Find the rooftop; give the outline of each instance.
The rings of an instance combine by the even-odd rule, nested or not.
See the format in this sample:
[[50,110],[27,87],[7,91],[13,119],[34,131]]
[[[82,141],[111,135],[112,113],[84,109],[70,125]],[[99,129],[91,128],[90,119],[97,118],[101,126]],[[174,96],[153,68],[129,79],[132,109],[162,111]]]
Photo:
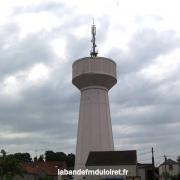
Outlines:
[[167,159],[165,163],[165,161],[159,166],[164,165],[166,164],[167,165],[179,164],[177,162],[171,159]]
[[127,151],[98,151],[90,152],[86,163],[86,166],[96,166],[100,165],[104,166],[109,165],[135,165],[137,162],[137,157],[136,150],[129,150]]
[[66,169],[66,163],[64,162],[33,162],[31,163],[23,163],[22,166],[25,172],[29,174],[37,174],[35,175],[42,173],[44,173],[50,176],[57,176],[58,169]]

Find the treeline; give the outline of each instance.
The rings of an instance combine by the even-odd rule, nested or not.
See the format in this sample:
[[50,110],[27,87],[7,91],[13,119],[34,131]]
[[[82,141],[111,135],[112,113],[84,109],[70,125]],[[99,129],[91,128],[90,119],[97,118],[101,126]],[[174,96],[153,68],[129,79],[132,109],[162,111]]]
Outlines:
[[66,155],[64,152],[60,152],[46,151],[45,154],[45,160],[48,161],[60,161],[58,162],[64,161],[66,162],[68,167],[74,167],[75,159],[75,155],[72,153]]
[[[30,154],[26,152],[27,153],[22,153],[20,152],[12,154],[8,154],[8,156],[12,157],[17,160],[21,162],[27,162],[27,163],[39,161],[58,161],[60,162],[65,161],[68,167],[72,168],[74,167],[75,159],[75,155],[73,153],[67,154],[63,152],[55,152],[51,150],[47,150],[49,151],[46,151],[44,155],[43,154],[37,157],[32,158]],[[7,157],[7,153],[3,150],[1,150],[1,154],[5,153]]]
[[60,162],[64,161],[66,162],[69,169],[71,168],[72,170],[74,167],[75,155],[71,153],[66,155],[64,152],[59,152],[47,151],[46,150],[45,155],[40,155],[39,157],[35,157],[33,160],[29,153],[22,153],[8,154],[5,150],[1,150],[0,153],[0,179],[11,179],[16,175],[23,176],[24,172],[22,166],[22,164],[23,162],[30,163],[37,161],[58,161]]

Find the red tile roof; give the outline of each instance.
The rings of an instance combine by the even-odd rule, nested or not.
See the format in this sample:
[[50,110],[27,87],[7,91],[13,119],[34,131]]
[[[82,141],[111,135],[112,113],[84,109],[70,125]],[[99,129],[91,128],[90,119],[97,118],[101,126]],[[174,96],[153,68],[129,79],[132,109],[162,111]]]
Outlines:
[[22,166],[25,172],[29,174],[32,174],[37,175],[41,173],[44,173],[50,176],[57,176],[58,174],[58,169],[67,169],[66,163],[64,162],[34,162],[30,163],[23,163]]

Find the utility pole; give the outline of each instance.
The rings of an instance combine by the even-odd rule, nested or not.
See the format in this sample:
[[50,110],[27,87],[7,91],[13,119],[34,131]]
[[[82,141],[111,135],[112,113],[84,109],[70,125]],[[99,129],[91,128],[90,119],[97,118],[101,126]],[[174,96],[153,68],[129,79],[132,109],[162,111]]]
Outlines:
[[153,146],[151,150],[152,154],[152,158],[153,172],[153,180],[156,180],[155,173],[155,168],[154,155],[154,151]]
[[165,168],[165,180],[167,180],[167,158],[165,154],[164,156]]

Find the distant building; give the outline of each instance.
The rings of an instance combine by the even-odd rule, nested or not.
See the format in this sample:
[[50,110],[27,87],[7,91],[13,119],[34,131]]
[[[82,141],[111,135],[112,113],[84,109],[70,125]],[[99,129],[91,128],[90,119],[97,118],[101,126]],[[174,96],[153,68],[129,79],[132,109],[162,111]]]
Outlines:
[[153,164],[148,163],[144,164],[139,163],[137,164],[138,174],[141,178],[141,180],[153,180],[154,175],[156,177],[155,179],[157,180],[158,178],[158,169],[155,168],[155,170]]
[[129,150],[127,151],[100,151],[90,152],[86,163],[86,168],[91,170],[95,170],[99,169],[101,170],[105,169],[108,170],[110,169],[115,170],[119,170],[119,169],[123,170],[124,169],[128,170],[127,176],[120,176],[116,175],[112,176],[113,175],[99,176],[88,176],[83,178],[86,179],[101,179],[118,178],[122,178],[126,180],[138,180],[141,178],[137,176],[137,155],[136,150]]
[[159,167],[159,175],[161,180],[164,180],[164,175],[168,174],[166,175],[168,176],[175,176],[179,174],[180,172],[179,166],[178,162],[175,161],[171,159],[168,159],[162,163]]
[[23,162],[22,167],[24,171],[24,177],[21,177],[17,176],[12,180],[42,180],[46,178],[46,179],[51,180],[61,180],[65,178],[63,177],[58,176],[58,169],[67,169],[66,163],[64,162],[33,162],[31,163],[24,163]]

